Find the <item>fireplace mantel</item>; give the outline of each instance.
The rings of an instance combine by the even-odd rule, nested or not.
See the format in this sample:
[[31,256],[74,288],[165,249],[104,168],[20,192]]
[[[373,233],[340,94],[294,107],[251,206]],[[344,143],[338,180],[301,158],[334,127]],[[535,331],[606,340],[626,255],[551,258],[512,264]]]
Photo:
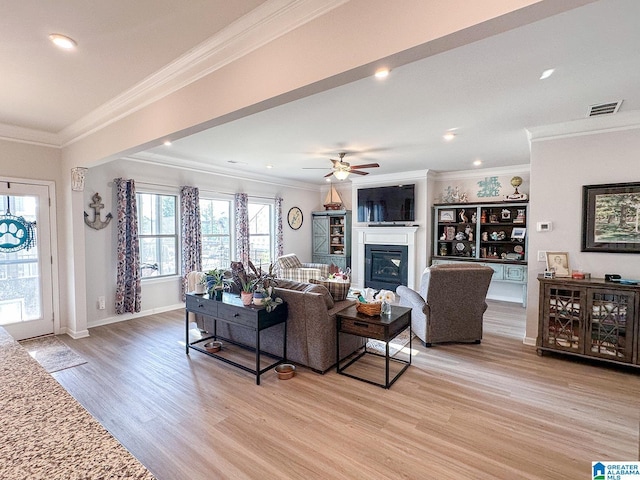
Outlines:
[[390,226],[388,227],[354,227],[353,231],[355,234],[357,246],[357,251],[355,262],[352,262],[352,269],[355,273],[354,277],[359,287],[363,287],[365,275],[365,245],[369,244],[374,245],[400,245],[408,247],[408,287],[415,290],[415,280],[416,254],[415,243],[418,226]]

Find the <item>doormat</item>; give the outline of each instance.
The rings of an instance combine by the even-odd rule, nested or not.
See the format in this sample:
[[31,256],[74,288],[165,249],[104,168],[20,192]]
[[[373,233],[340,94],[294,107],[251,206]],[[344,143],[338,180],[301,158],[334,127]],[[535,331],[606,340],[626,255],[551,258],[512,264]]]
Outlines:
[[[408,344],[410,339],[409,334],[409,327],[392,339],[389,343],[389,355],[394,356],[400,351]],[[381,355],[385,355],[385,342],[373,339],[368,339],[367,345],[367,350]],[[415,337],[415,333],[411,336]]]
[[25,340],[19,342],[28,352],[31,356],[43,366],[47,372],[51,373],[87,363],[84,359],[73,351],[55,336],[46,336],[37,338]]

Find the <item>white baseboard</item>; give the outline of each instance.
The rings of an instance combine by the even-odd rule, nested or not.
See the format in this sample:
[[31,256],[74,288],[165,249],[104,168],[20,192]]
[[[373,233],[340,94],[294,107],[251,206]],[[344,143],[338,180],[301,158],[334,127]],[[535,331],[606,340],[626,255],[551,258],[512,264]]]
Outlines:
[[523,342],[523,344],[530,346],[536,346],[537,342],[537,337],[524,337]]
[[129,313],[121,315],[118,315],[88,322],[88,328],[91,328],[120,322],[151,315],[179,309],[184,309],[185,307],[184,303],[177,304],[156,308],[144,310],[133,314]]

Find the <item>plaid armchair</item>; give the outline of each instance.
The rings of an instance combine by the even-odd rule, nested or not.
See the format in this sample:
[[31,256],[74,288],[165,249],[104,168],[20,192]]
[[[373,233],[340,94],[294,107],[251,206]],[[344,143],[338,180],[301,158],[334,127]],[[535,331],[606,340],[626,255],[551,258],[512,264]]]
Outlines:
[[277,266],[278,268],[277,277],[298,282],[309,283],[310,278],[318,280],[329,277],[329,265],[316,263],[301,263],[296,254],[288,254],[282,256],[277,259]]

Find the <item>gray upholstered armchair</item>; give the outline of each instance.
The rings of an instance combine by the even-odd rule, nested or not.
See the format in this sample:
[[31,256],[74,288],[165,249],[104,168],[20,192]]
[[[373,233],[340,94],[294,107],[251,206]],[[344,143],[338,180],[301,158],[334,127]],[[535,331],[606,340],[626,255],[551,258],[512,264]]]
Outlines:
[[400,305],[412,308],[412,330],[427,347],[435,343],[448,342],[471,342],[480,343],[482,337],[483,315],[487,307],[486,296],[493,272],[493,268],[472,264],[444,264],[427,268],[423,273],[419,293],[405,286],[400,286],[395,290],[400,298]]

